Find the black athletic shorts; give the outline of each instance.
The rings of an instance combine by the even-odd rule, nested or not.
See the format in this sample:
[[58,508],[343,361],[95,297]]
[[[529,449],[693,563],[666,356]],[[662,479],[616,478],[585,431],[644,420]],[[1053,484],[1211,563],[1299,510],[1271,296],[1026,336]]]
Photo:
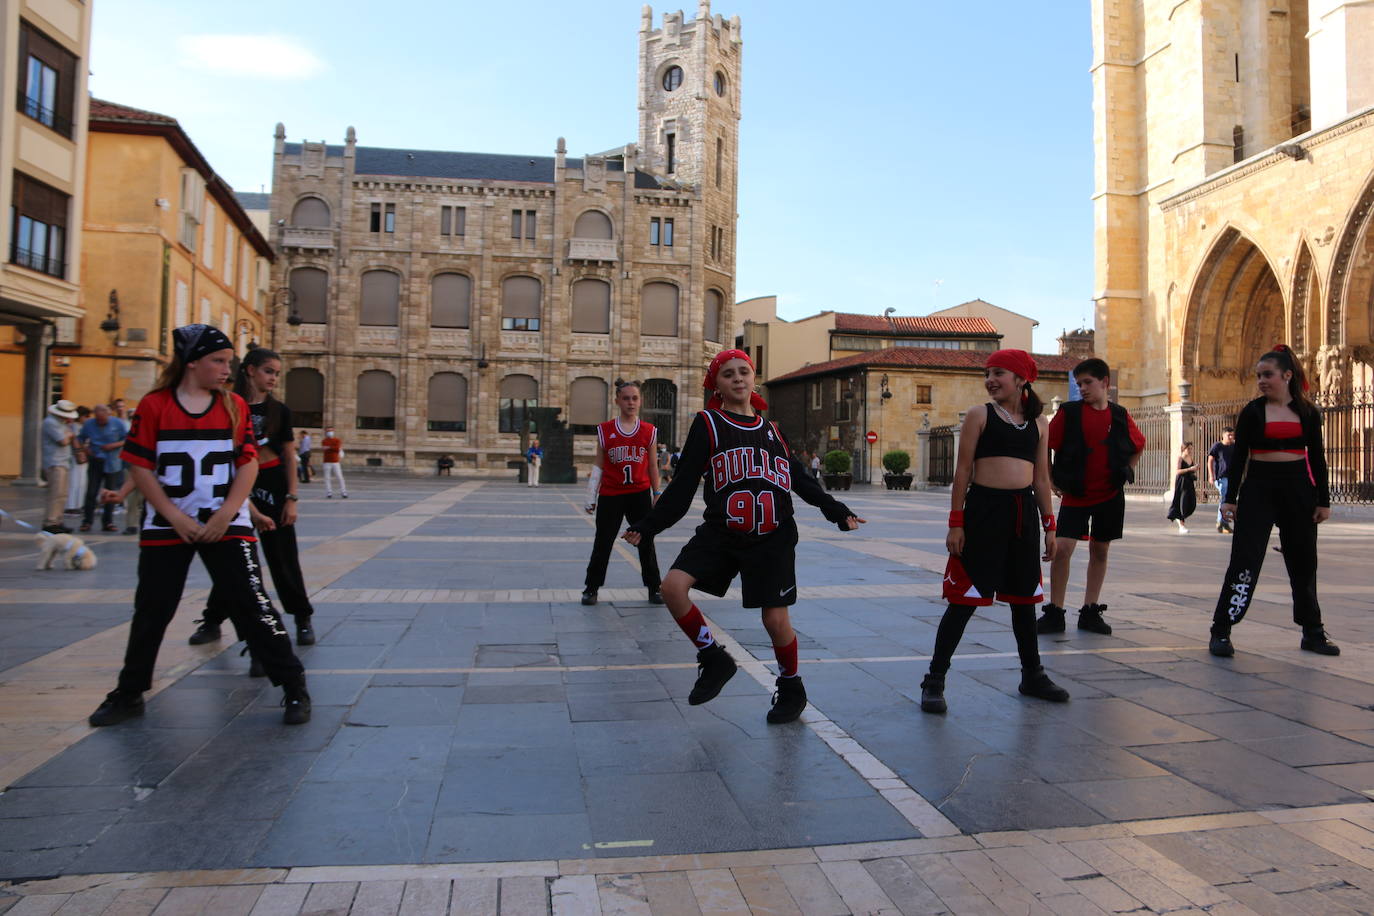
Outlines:
[[974,484],[970,486],[965,501],[964,516],[965,543],[962,556],[949,556],[943,586],[943,596],[949,603],[970,606],[987,606],[998,600],[1011,604],[1035,604],[1045,600],[1042,583],[1039,511],[1032,488],[1013,490],[989,488]]
[[739,537],[719,527],[702,524],[679,554],[672,567],[695,577],[694,588],[718,597],[724,596],[735,576],[740,576],[744,608],[756,608],[790,606],[796,602],[795,548],[798,541],[798,532],[794,521],[789,519],[775,531],[762,537]]
[[1061,503],[1057,520],[1057,537],[1062,538],[1105,542],[1123,538],[1125,503],[1124,492],[1119,491],[1115,496],[1101,502],[1086,506],[1068,506]]

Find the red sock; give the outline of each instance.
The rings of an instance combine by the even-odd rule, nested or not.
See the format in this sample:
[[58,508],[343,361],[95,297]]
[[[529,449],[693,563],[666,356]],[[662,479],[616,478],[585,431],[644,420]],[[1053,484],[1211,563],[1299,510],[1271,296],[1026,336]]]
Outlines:
[[779,677],[793,677],[797,675],[799,666],[798,657],[798,641],[795,635],[793,640],[787,645],[782,647],[774,646],[774,653],[779,665]]
[[692,639],[698,648],[707,648],[715,643],[709,627],[698,607],[694,603],[690,611],[681,618],[676,618],[675,621],[687,636]]

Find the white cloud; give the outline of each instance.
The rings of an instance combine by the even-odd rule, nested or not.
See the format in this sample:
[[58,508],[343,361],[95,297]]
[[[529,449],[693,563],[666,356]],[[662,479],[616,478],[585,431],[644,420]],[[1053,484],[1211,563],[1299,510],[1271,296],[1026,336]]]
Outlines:
[[292,38],[280,35],[253,35],[203,34],[181,36],[176,39],[179,61],[185,67],[227,75],[283,80],[309,79],[327,70],[327,64],[310,50]]

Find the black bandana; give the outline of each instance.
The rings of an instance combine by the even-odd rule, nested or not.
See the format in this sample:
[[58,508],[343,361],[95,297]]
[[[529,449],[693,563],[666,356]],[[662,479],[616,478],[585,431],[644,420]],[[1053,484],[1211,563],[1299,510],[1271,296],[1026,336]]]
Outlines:
[[174,330],[174,346],[176,354],[186,364],[193,362],[210,353],[225,349],[232,349],[233,344],[225,334],[213,326],[204,324],[191,324]]

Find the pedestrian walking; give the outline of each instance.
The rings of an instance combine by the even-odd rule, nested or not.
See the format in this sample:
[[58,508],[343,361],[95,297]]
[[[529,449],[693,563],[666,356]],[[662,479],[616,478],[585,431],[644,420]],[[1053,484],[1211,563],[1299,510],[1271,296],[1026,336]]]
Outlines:
[[299,442],[297,446],[298,463],[297,468],[298,482],[303,483],[310,483],[313,476],[313,468],[311,463],[313,444],[312,438],[307,430],[303,429],[299,431]]
[[322,464],[326,494],[326,498],[333,498],[333,483],[336,478],[340,490],[341,498],[347,499],[348,495],[345,480],[342,472],[341,463],[343,455],[343,445],[334,428],[330,427],[324,430],[324,437],[321,443],[323,451]]
[[1209,481],[1215,485],[1219,496],[1216,523],[1218,533],[1233,533],[1230,525],[1222,515],[1221,507],[1227,502],[1227,475],[1233,456],[1236,438],[1234,426],[1225,426],[1223,430],[1221,439],[1212,445],[1208,453],[1207,472]]
[[788,609],[797,599],[795,548],[799,538],[790,493],[795,492],[842,530],[852,530],[865,522],[810,480],[776,425],[759,413],[768,406],[754,391],[755,368],[745,351],[732,349],[719,352],[709,365],[703,385],[711,394],[706,409],[696,415],[683,447],[675,476],[647,517],[629,526],[623,537],[634,546],[672,526],[689,510],[700,481],[705,480],[703,522],[677,557],[661,588],[675,622],[697,647],[698,676],[687,701],[696,706],[713,699],[738,669],[734,660],[715,640],[709,625],[689,594],[692,588],[723,597],[735,576],[740,576],[745,608],[759,608],[779,667],[768,723],[794,722],[806,707],[806,692],[798,671],[798,645]]
[[1134,481],[1134,470],[1147,441],[1125,408],[1109,401],[1110,369],[1105,361],[1092,357],[1079,363],[1073,370],[1081,398],[1062,405],[1049,425],[1049,447],[1052,452],[1051,479],[1054,490],[1060,495],[1058,545],[1051,566],[1051,601],[1045,604],[1036,630],[1040,633],[1062,633],[1066,628],[1064,604],[1074,549],[1079,540],[1089,541],[1089,558],[1083,603],[1078,613],[1077,628],[1108,636],[1113,630],[1103,617],[1108,606],[1100,602],[1111,542],[1123,536],[1125,509],[1124,484]]
[[[249,517],[257,533],[282,610],[294,617],[297,645],[308,646],[317,643],[312,621],[314,612],[301,568],[296,530],[298,504],[295,444],[290,408],[271,395],[282,374],[282,359],[273,351],[260,346],[248,352],[240,363],[233,390],[248,403],[257,451],[258,474],[248,502]],[[220,640],[222,623],[231,617],[232,597],[228,590],[216,585],[211,592],[197,629],[188,640],[192,646]]]
[[667,445],[660,443],[657,447],[657,460],[659,471],[660,485],[664,486],[672,479],[671,456],[671,450]]
[[[609,558],[622,521],[633,524],[648,515],[661,489],[659,470],[656,461],[658,448],[656,427],[638,418],[643,396],[637,383],[617,380],[615,396],[619,416],[598,425],[596,450],[589,480],[585,510],[597,518],[593,550],[587,567],[581,601],[583,605],[596,605],[599,588],[604,584]],[[650,603],[663,604],[661,578],[652,536],[645,536],[637,544],[642,578]]]
[[[117,490],[122,486],[124,478],[124,464],[120,456],[128,431],[125,421],[116,417],[107,405],[99,404],[94,407],[92,416],[79,429],[78,440],[87,453],[86,473],[87,481],[80,532],[90,531],[94,520],[94,514],[101,489]],[[102,530],[111,533],[119,531],[113,520],[114,503],[105,502],[101,507]]]
[[822,462],[818,452],[813,452],[810,461],[810,469],[813,479],[819,480],[821,475]]
[[1218,658],[1234,655],[1230,631],[1244,616],[1254,596],[1271,531],[1276,524],[1292,593],[1294,623],[1302,627],[1301,649],[1325,655],[1340,655],[1340,649],[1325,633],[1317,591],[1317,526],[1331,516],[1328,473],[1320,412],[1308,398],[1306,376],[1300,361],[1287,346],[1281,343],[1261,356],[1255,368],[1259,395],[1241,410],[1236,426],[1233,460],[1228,466],[1227,501],[1221,509],[1224,520],[1235,526],[1230,559],[1214,614],[1208,650]]
[[284,723],[301,724],[310,719],[310,701],[302,666],[264,588],[246,501],[257,477],[257,455],[248,406],[241,397],[224,390],[234,354],[230,340],[215,327],[195,323],[173,331],[174,352],[153,390],[141,402],[122,455],[149,507],[141,530],[137,588],[123,667],[116,686],[88,719],[90,726],[113,725],[144,713],[143,693],[149,689],[160,645],[181,599],[191,561],[199,555],[215,588],[221,590],[231,607],[230,615],[272,683],[283,687]]
[[1041,570],[1040,529],[1044,531],[1044,560],[1053,560],[1056,550],[1056,524],[1052,509],[1048,448],[1048,423],[1042,415],[1044,406],[1031,386],[1038,376],[1038,366],[1027,352],[1012,349],[993,352],[985,362],[985,386],[991,401],[968,409],[963,423],[952,488],[943,595],[948,604],[938,627],[929,671],[921,683],[921,709],[929,713],[946,713],[945,684],[952,657],[975,610],[1001,600],[1008,604],[1021,667],[1020,693],[1053,702],[1067,702],[1070,694],[1051,680],[1041,664],[1036,635],[1035,605],[1044,599]]
[[70,401],[63,399],[50,406],[42,423],[41,434],[41,459],[48,489],[43,531],[54,534],[71,533],[72,529],[63,524],[63,515],[68,493],[68,479],[72,455],[72,444],[75,437],[72,422],[77,417],[76,406]]
[[1186,520],[1194,513],[1197,503],[1196,491],[1197,465],[1194,459],[1192,442],[1186,442],[1181,446],[1175,474],[1173,496],[1167,519],[1176,522],[1178,534],[1188,534],[1189,530],[1186,526]]

